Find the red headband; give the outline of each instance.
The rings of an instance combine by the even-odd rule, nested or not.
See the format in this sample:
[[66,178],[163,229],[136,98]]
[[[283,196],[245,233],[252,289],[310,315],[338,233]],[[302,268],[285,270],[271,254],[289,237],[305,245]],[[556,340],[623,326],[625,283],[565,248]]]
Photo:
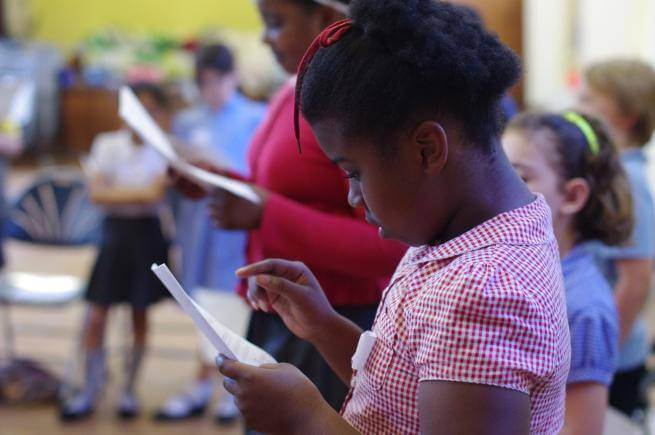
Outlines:
[[344,19],[334,23],[322,31],[314,40],[305,53],[299,65],[295,93],[294,116],[294,129],[299,151],[301,153],[300,136],[300,107],[302,83],[307,70],[311,61],[320,48],[328,47],[337,42],[349,31],[352,25],[352,20],[348,19]]

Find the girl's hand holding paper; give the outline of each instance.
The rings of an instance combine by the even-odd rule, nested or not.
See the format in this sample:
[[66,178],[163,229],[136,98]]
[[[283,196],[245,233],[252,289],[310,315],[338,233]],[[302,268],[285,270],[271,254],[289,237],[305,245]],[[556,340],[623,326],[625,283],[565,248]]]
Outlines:
[[311,381],[294,366],[289,364],[268,364],[256,367],[235,361],[219,356],[216,360],[219,371],[225,376],[224,383],[225,389],[235,397],[236,403],[245,419],[248,428],[265,433],[308,433],[303,430],[315,414],[330,413],[331,410]]

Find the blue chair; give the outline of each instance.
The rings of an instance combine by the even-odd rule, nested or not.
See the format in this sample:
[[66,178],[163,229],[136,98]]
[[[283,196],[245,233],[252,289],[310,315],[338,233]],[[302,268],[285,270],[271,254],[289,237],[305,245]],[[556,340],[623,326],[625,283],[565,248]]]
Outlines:
[[[100,236],[101,214],[90,202],[83,175],[78,170],[64,167],[48,169],[39,173],[34,181],[13,203],[10,208],[6,230],[6,237],[37,246],[60,247],[65,248],[96,244]],[[5,309],[4,335],[8,359],[14,359],[14,334],[9,312],[10,305],[26,305],[46,307],[61,306],[72,302],[80,298],[87,283],[78,277],[69,275],[41,273],[37,271],[9,272],[0,274],[0,303]]]
[[14,239],[39,244],[61,246],[81,246],[95,243],[99,240],[101,216],[99,212],[90,202],[84,178],[81,173],[75,170],[64,168],[46,170],[38,175],[36,181],[19,196],[11,208],[7,225],[5,231],[7,236]]

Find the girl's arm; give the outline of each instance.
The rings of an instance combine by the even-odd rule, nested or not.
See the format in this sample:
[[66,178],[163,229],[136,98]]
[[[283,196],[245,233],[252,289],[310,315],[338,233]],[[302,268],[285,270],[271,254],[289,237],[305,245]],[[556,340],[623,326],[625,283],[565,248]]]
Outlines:
[[422,381],[419,386],[419,415],[421,434],[458,435],[476,435],[529,434],[531,417],[530,398],[527,394],[503,388],[478,384],[469,384],[456,382],[436,381]]
[[130,205],[134,204],[143,205],[154,204],[161,200],[164,195],[165,179],[161,178],[147,186],[131,187],[118,187],[105,183],[100,176],[94,176],[89,181],[89,189],[91,200],[96,204],[109,206],[116,205]]
[[[255,367],[218,357],[217,362],[220,371],[225,377],[224,384],[227,391],[234,395],[248,427],[261,432],[276,434],[357,434],[355,430],[325,402],[317,388],[294,366],[287,364],[274,364]],[[275,311],[294,334],[313,343],[344,382],[349,383],[351,377],[350,358],[354,352],[361,330],[351,322],[334,311],[327,300],[316,279],[304,264],[282,260],[268,260],[240,269],[236,274],[242,278],[254,278],[264,294],[248,296],[254,305],[265,307],[267,311]]]
[[617,281],[615,285],[615,299],[618,313],[620,330],[619,344],[623,343],[629,336],[637,317],[644,307],[648,297],[650,287],[653,262],[649,259],[622,259],[615,262],[618,275]]
[[560,435],[599,435],[603,433],[603,430],[608,398],[608,390],[606,386],[595,382],[574,383],[567,387],[566,395],[565,418],[565,425]]
[[296,434],[353,435],[359,433],[327,404],[316,387],[311,382],[298,368],[289,364],[273,364],[256,367],[225,359],[219,356],[216,361],[220,371],[224,376],[224,385],[227,391],[234,396],[248,427],[259,432],[274,434]]
[[[314,385],[295,367],[289,364],[275,364],[255,367],[218,357],[217,362],[220,372],[225,376],[224,385],[227,391],[234,395],[248,427],[261,432],[276,434],[358,434],[356,430],[351,426],[326,403]],[[453,382],[423,381],[419,388],[419,413],[421,434],[450,435],[481,435],[530,434],[530,397],[526,394],[498,387]]]

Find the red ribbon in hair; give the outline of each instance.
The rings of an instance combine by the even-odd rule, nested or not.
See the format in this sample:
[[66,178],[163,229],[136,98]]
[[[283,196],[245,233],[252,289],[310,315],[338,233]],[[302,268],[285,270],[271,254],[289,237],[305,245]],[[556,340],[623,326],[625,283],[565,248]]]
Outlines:
[[310,63],[320,48],[328,47],[337,42],[349,31],[352,25],[352,20],[348,19],[344,19],[334,23],[322,31],[314,40],[305,53],[299,65],[295,93],[294,116],[294,129],[299,151],[301,153],[300,136],[300,110],[301,92],[303,80]]

